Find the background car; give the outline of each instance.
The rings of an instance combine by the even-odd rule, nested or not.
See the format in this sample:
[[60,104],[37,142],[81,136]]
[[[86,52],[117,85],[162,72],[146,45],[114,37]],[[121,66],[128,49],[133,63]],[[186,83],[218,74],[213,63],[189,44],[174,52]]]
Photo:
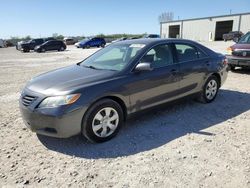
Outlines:
[[210,103],[215,99],[218,91],[225,81],[227,77],[227,65],[224,56],[213,51],[197,43],[187,40],[172,40],[168,39],[157,40],[139,39],[137,40],[128,40],[112,44],[98,51],[91,56],[79,63],[52,71],[43,74],[30,80],[22,92],[20,99],[20,110],[25,123],[33,131],[39,134],[55,137],[64,138],[79,134],[81,134],[93,142],[103,142],[108,140],[115,136],[128,116],[145,109],[178,99],[186,96],[193,95],[200,101],[204,103]]
[[148,35],[144,35],[143,38],[160,38],[160,35],[156,34],[146,34]]
[[66,46],[64,42],[60,40],[50,40],[38,46],[36,46],[34,50],[37,52],[43,52],[56,50],[59,51],[64,51],[66,48]]
[[76,47],[80,48],[84,48],[97,47],[105,47],[106,43],[106,41],[102,38],[95,37],[93,38],[83,40],[76,44]]
[[236,42],[240,41],[239,40],[243,35],[244,34],[240,31],[232,31],[226,34],[223,34],[223,40],[225,41],[232,40]]
[[249,32],[242,37],[241,38],[238,43],[235,44],[227,49],[229,55],[227,55],[228,63],[231,69],[231,70],[235,70],[236,67],[249,68],[250,66],[250,32]]
[[36,39],[29,40],[28,42],[25,42],[19,43],[20,46],[16,48],[24,52],[29,52],[30,50],[34,50],[34,48],[38,45],[40,45],[44,43],[45,42],[44,39],[40,38]]
[[66,45],[74,45],[77,41],[75,39],[71,38],[66,38],[62,41],[64,41]]
[[111,43],[119,42],[120,41],[127,40],[127,37],[121,37],[123,38],[119,38],[117,39],[112,41]]
[[6,45],[4,40],[0,39],[0,48],[4,48]]

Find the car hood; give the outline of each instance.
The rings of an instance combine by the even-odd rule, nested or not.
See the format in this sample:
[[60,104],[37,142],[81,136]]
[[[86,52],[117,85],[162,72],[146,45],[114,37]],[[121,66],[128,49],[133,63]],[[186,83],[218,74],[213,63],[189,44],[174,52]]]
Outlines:
[[250,51],[250,44],[244,44],[238,43],[232,46],[232,48],[233,50],[238,49],[249,49]]
[[26,86],[26,89],[39,93],[46,95],[59,95],[62,93],[67,93],[73,90],[80,89],[78,88],[83,88],[85,86],[94,84],[100,82],[102,82],[108,79],[112,79],[114,75],[116,72],[115,71],[103,70],[97,70],[77,65],[73,65],[71,66],[70,66],[45,73],[33,78]]

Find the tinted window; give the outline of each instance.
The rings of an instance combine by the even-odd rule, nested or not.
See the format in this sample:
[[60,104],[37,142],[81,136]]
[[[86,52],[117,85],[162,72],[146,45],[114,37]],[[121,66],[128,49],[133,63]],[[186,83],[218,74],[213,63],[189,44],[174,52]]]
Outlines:
[[193,47],[189,45],[185,44],[176,44],[175,47],[176,45],[177,54],[179,62],[182,62],[195,60],[199,58],[198,53],[196,49],[196,48]]
[[197,48],[198,57],[200,58],[204,58],[208,57],[204,52]]
[[162,67],[173,64],[173,57],[171,51],[171,49],[169,45],[160,45],[153,48],[142,58],[141,62],[147,62],[151,63],[153,68],[157,68]]
[[248,33],[242,37],[239,41],[239,43],[244,43],[242,44],[246,43],[250,43],[250,32]]

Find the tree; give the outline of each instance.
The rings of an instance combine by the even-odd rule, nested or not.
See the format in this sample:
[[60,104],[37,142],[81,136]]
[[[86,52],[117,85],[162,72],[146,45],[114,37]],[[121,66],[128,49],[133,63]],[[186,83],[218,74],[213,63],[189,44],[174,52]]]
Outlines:
[[158,18],[159,23],[171,21],[174,19],[174,13],[172,12],[164,12],[160,14]]

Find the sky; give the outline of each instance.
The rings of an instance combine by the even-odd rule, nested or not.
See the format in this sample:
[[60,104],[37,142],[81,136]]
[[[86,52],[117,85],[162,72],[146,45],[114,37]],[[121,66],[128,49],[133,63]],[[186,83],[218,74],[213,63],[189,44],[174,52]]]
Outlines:
[[142,1],[138,0],[1,0],[0,7],[1,7],[0,16],[0,38],[20,37],[24,37],[28,35],[32,37],[48,37],[55,33],[61,34],[65,36],[89,36],[99,34],[105,34],[128,33],[132,34],[153,33],[159,34],[160,30],[160,26],[158,22],[158,16],[164,12],[174,12],[174,19],[183,19],[203,17],[230,14],[230,9],[232,14],[239,13],[250,12],[250,0],[175,0],[146,0]]

